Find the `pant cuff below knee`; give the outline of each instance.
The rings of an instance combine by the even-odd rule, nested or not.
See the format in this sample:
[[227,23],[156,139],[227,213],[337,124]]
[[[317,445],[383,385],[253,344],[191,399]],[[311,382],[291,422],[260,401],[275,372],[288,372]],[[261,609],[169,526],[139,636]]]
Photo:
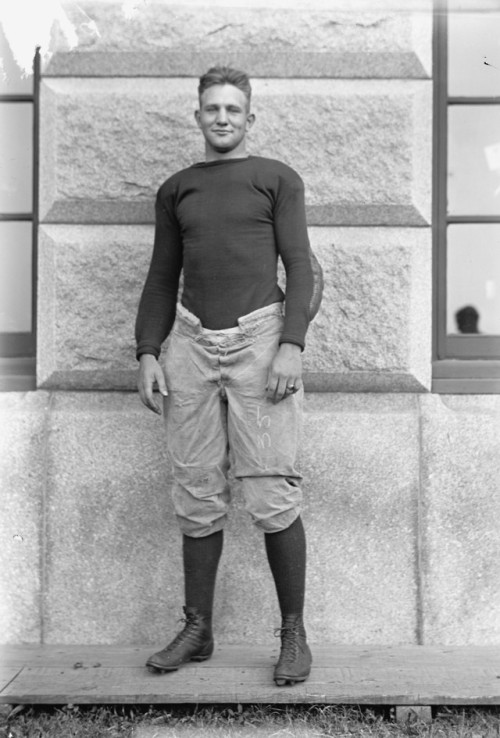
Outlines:
[[301,512],[301,508],[294,508],[263,519],[254,518],[254,525],[265,533],[274,533],[283,531],[292,525],[299,516]]
[[208,536],[221,530],[225,527],[227,516],[223,516],[212,523],[203,524],[187,520],[178,516],[176,516],[182,534],[194,538],[200,538]]

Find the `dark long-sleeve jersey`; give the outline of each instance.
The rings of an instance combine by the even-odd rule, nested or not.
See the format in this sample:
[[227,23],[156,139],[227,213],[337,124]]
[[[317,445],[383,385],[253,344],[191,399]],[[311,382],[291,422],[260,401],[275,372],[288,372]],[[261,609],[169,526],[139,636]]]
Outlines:
[[322,289],[321,270],[310,249],[306,225],[303,182],[295,171],[281,162],[261,157],[249,156],[248,158],[220,160],[192,165],[167,179],[159,189],[156,201],[156,225],[152,259],[140,301],[136,324],[137,356],[147,353],[159,356],[162,343],[168,335],[174,322],[181,270],[183,274],[182,304],[199,319],[205,328],[220,330],[236,326],[238,318],[260,308],[285,299],[277,281],[277,262],[280,255],[286,271],[286,288],[285,319],[281,342],[294,343],[304,348],[308,324],[318,308]]

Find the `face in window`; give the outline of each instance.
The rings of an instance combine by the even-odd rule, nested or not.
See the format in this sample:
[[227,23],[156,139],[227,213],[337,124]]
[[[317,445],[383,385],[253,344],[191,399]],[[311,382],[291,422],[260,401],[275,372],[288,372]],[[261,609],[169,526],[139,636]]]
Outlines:
[[245,154],[245,140],[246,134],[254,124],[255,116],[249,112],[248,101],[244,93],[235,86],[228,84],[224,85],[213,85],[204,91],[200,100],[200,109],[194,113],[198,126],[202,132],[206,143],[206,160],[222,158],[236,158]]

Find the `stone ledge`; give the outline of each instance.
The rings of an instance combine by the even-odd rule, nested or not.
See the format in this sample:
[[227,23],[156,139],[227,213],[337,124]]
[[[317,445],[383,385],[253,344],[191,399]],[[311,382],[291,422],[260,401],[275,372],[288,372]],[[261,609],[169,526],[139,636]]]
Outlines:
[[[307,214],[310,225],[427,225],[431,219],[431,83],[427,81],[267,80],[255,80],[254,108],[258,121],[249,135],[249,152],[284,161],[299,172],[305,181]],[[202,137],[192,118],[196,102],[196,82],[192,79],[142,79],[139,87],[134,79],[46,79],[42,86],[40,217],[42,222],[152,222],[152,207],[158,186],[173,173],[203,158]],[[310,125],[311,115],[316,120],[313,131]]]
[[[109,200],[76,199],[55,201],[46,215],[43,222],[54,224],[77,224],[82,223],[86,225],[123,224],[138,225],[154,223],[154,193],[151,193],[151,201],[141,202],[122,200],[116,203]],[[413,227],[428,226],[430,222],[414,204],[407,205],[384,203],[375,205],[334,203],[325,206],[306,203],[306,215],[309,226],[349,225],[364,226],[409,226]]]
[[73,391],[135,391],[137,384],[137,369],[123,370],[110,369],[82,370],[63,369],[52,371],[46,375],[39,369],[38,389]]
[[[354,53],[350,52],[324,52],[304,51],[263,53],[261,49],[251,53],[242,49],[231,52],[230,65],[248,72],[252,79],[271,77],[287,79],[293,77],[316,79],[430,79],[430,65],[419,57],[418,52],[398,50]],[[107,51],[93,52],[83,51],[57,52],[44,71],[44,77],[71,77],[75,78],[92,77],[159,77],[164,78],[186,76],[198,77],[218,61],[216,53],[193,50],[186,50],[178,52],[153,52],[145,50],[140,52],[126,51],[119,52]]]
[[429,391],[429,387],[424,385],[415,377],[410,374],[400,373],[393,373],[361,372],[355,371],[343,373],[339,372],[323,373],[306,371],[303,376],[305,391],[312,393],[328,393],[332,392],[359,393],[369,392],[382,393],[419,393]]
[[42,71],[49,76],[161,76],[198,76],[215,63],[224,63],[244,69],[254,77],[333,77],[430,78],[431,72],[432,5],[429,0],[418,5],[417,12],[401,12],[401,8],[378,5],[371,9],[339,4],[330,8],[301,10],[292,8],[248,7],[187,6],[182,4],[152,3],[137,3],[127,17],[122,3],[82,2],[79,9],[87,14],[88,23],[75,19],[74,27],[78,40],[77,46],[69,52],[67,42],[60,32],[53,37],[52,56]]
[[[429,391],[428,387],[424,385],[415,377],[410,374],[385,374],[373,372],[354,372],[342,373],[338,372],[326,373],[309,372],[305,371],[303,375],[304,388],[307,393],[328,393],[337,392],[356,393],[360,392],[391,393],[416,393]],[[112,370],[90,371],[54,371],[44,380],[39,383],[40,389],[50,389],[70,391],[135,391],[137,386],[137,370],[132,369],[128,371],[116,371]]]

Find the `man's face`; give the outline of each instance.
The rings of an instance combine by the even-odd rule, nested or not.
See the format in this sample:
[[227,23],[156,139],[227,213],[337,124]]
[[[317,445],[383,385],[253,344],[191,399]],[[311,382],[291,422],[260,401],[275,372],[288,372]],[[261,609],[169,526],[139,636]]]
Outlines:
[[246,133],[254,123],[254,115],[249,112],[247,99],[243,91],[230,84],[214,85],[204,91],[200,100],[200,110],[195,112],[196,121],[206,141],[208,155],[213,154],[215,159],[220,155],[225,156],[229,155],[235,157],[241,155],[245,152],[245,139]]

